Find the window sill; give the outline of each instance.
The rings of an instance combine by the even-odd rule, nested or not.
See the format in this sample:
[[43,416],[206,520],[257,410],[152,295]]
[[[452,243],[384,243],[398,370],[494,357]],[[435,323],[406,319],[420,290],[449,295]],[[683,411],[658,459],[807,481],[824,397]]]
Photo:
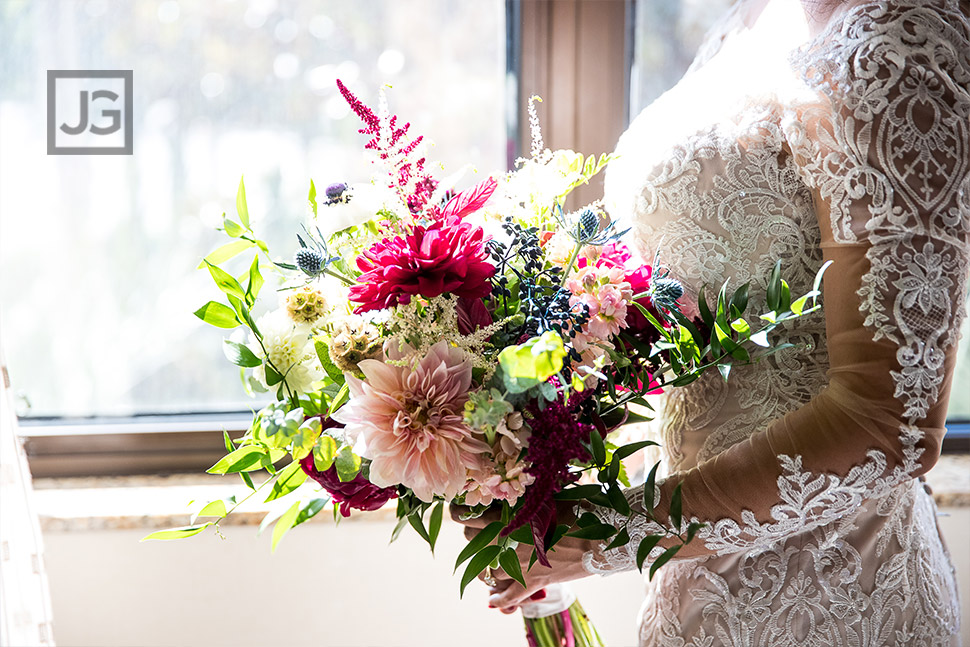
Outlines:
[[[165,476],[86,477],[82,478],[39,478],[34,480],[34,501],[42,529],[47,532],[142,529],[146,531],[190,525],[192,510],[197,510],[204,501],[221,499],[234,494],[241,501],[250,491],[237,476],[174,475]],[[219,525],[258,526],[273,506],[262,501],[264,495],[244,504]],[[391,520],[395,515],[395,505],[391,504],[375,512],[356,512],[348,519],[341,518],[341,522]],[[332,508],[328,506],[311,521],[333,522]],[[311,484],[308,488],[308,496],[321,496]]]
[[[146,531],[187,525],[191,522],[188,502],[194,499],[200,501],[219,499],[234,494],[241,499],[249,490],[237,478],[202,475],[63,478],[39,478],[34,481],[34,497],[42,528],[46,532],[141,529]],[[926,477],[939,508],[970,508],[970,455],[945,455]],[[257,526],[271,507],[257,498],[253,505],[243,506],[224,521],[224,525]],[[394,507],[392,503],[375,512],[357,512],[340,522],[382,522],[394,519]],[[333,522],[329,507],[316,516],[311,522]]]

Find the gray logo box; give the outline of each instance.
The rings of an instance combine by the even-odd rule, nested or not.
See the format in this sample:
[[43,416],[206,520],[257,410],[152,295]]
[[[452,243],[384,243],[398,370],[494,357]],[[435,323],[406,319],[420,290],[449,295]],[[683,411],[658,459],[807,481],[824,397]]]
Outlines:
[[[133,70],[47,70],[47,155],[133,155]],[[59,116],[65,108],[77,106],[77,123],[65,121]],[[59,81],[69,81],[73,86],[70,92],[58,91]],[[100,136],[112,141],[101,146],[95,143]],[[117,137],[111,138],[116,133],[122,133],[122,144],[117,146]],[[119,81],[123,87],[116,93],[109,86],[117,87]],[[73,139],[81,143],[72,146],[68,140]],[[104,125],[105,121],[110,122],[109,126]]]

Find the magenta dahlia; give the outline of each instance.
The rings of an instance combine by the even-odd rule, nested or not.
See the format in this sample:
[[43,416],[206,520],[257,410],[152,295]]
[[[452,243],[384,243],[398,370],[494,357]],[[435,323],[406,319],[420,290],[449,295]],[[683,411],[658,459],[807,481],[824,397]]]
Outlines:
[[354,311],[358,313],[409,303],[415,294],[430,298],[446,293],[469,299],[480,299],[488,295],[491,289],[489,282],[496,268],[489,262],[484,231],[479,227],[453,218],[426,226],[416,225],[410,234],[381,241],[369,248],[357,260],[358,268],[364,273],[358,278],[359,284],[350,287],[349,300],[360,304]]

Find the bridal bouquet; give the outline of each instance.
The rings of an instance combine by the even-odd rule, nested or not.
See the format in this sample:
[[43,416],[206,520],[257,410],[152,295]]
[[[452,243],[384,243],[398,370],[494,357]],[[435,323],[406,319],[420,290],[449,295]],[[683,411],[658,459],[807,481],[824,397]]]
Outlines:
[[[525,585],[515,546],[532,545],[534,561],[547,565],[547,554],[564,535],[607,541],[615,548],[631,541],[626,528],[602,524],[594,514],[581,514],[574,527],[557,523],[556,504],[583,502],[653,519],[651,495],[643,512],[632,510],[620,487],[630,484],[622,461],[653,442],[612,445],[608,432],[636,417],[629,405],[648,406],[645,393],[687,384],[715,366],[727,380],[731,366],[780,349],[767,336],[779,324],[817,309],[818,287],[795,301],[776,270],[768,287],[768,310],[759,320],[746,320],[747,286],[729,293],[724,285],[710,307],[702,296],[692,320],[682,313],[683,287],[656,266],[636,258],[621,242],[622,231],[596,203],[569,213],[564,207],[570,192],[600,172],[610,159],[543,148],[534,103],[530,100],[531,154],[510,173],[486,178],[463,190],[434,176],[421,152],[421,140],[389,113],[383,96],[375,112],[338,81],[339,90],[362,121],[377,172],[368,182],[332,182],[321,196],[310,182],[308,218],[285,262],[273,255],[251,227],[243,182],[237,195],[237,219],[225,218],[223,230],[232,239],[202,261],[225,298],[205,304],[195,314],[209,325],[240,330],[224,341],[224,351],[250,389],[272,392],[276,399],[257,413],[244,437],[225,440],[227,454],[207,471],[240,476],[254,497],[295,500],[262,524],[273,525],[272,550],[290,529],[307,521],[331,503],[335,516],[376,509],[396,499],[397,534],[408,524],[434,549],[447,502],[466,506],[471,516],[498,508],[501,519],[485,527],[457,556],[461,591],[476,577],[498,568]],[[599,640],[573,596],[547,620],[527,620],[533,644],[598,644]],[[204,503],[191,526],[151,534],[150,539],[185,538],[218,526],[242,501],[231,498]],[[681,520],[679,490],[662,525],[681,542],[654,556],[651,575],[693,537],[700,526]],[[652,535],[637,550],[640,568],[662,536]],[[264,273],[276,275],[278,288],[263,305]],[[255,252],[243,271],[225,269],[246,251]],[[318,483],[324,494],[304,497],[307,478]],[[650,491],[657,467],[647,476]]]

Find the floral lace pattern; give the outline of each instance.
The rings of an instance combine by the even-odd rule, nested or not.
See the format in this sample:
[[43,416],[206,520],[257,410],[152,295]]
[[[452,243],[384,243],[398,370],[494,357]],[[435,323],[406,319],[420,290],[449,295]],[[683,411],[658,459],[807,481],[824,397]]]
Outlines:
[[[894,396],[903,412],[898,424],[898,458],[871,448],[844,475],[807,470],[802,455],[779,454],[778,497],[766,517],[747,510],[727,511],[725,518],[709,519],[699,538],[711,556],[671,562],[650,585],[640,624],[643,645],[950,645],[957,640],[959,617],[953,571],[936,527],[933,501],[912,475],[920,470],[924,435],[920,424],[940,399],[947,353],[956,342],[964,305],[952,295],[966,295],[970,252],[970,24],[957,1],[859,3],[832,16],[825,30],[786,59],[785,68],[749,69],[733,40],[746,37],[739,15],[743,0],[715,30],[682,83],[650,107],[631,126],[617,147],[621,157],[607,177],[607,204],[613,211],[635,213],[636,242],[647,254],[661,248],[664,261],[695,296],[702,286],[751,281],[752,299],[761,298],[771,263],[782,257],[794,292],[807,289],[821,260],[818,200],[828,205],[833,244],[864,246],[868,266],[860,277],[859,310],[873,342],[894,343],[897,366],[891,372]],[[711,458],[809,402],[826,386],[829,360],[823,323],[809,318],[785,332],[799,347],[734,372],[730,383],[707,377],[665,396],[662,437],[668,470],[686,469]],[[660,528],[643,524],[629,528],[633,541],[623,548],[586,554],[587,571],[603,573],[632,568],[637,540]],[[673,127],[687,102],[696,101],[724,69],[746,69],[726,81],[719,110],[698,108]],[[635,502],[639,488],[626,493]]]

